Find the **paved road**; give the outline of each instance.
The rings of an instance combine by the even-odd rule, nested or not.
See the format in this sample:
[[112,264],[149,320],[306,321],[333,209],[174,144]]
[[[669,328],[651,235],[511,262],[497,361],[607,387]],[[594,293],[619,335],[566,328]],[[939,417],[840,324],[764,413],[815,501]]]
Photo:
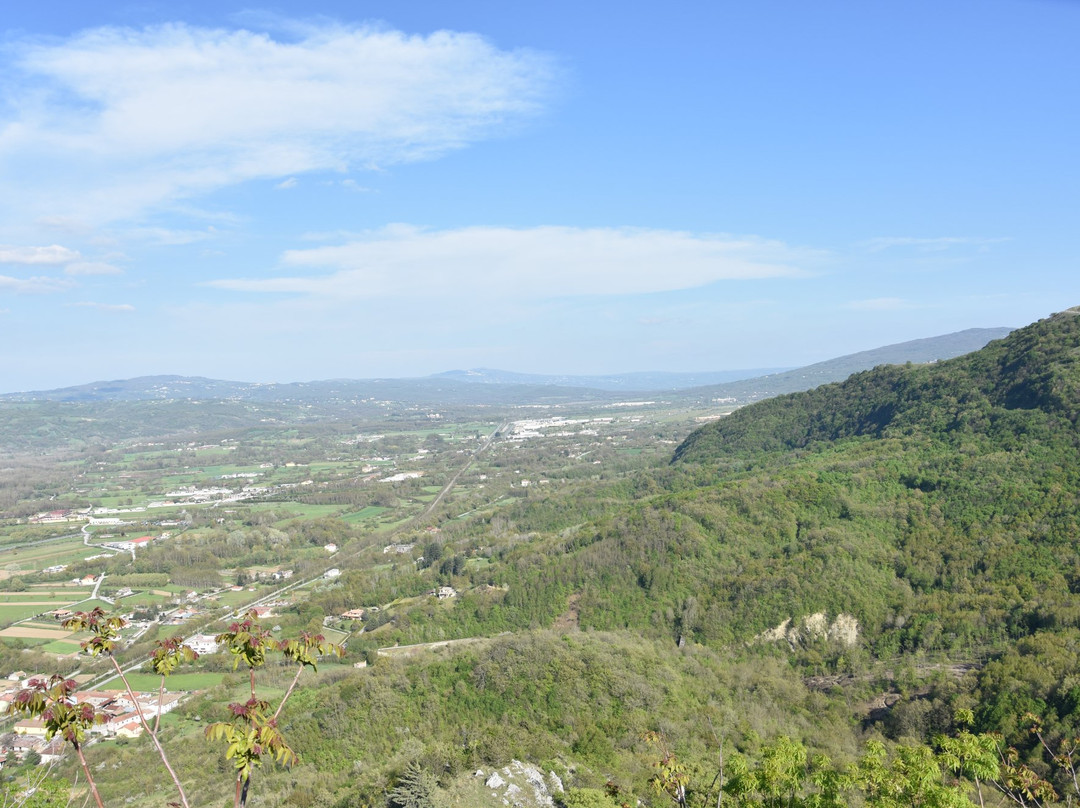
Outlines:
[[[90,523],[82,527],[81,531],[83,535],[83,543],[88,547],[95,548],[99,550],[104,549],[108,549],[112,550],[116,548],[105,548],[101,545],[93,544],[89,541],[91,535],[89,531]],[[133,562],[135,559],[135,549],[127,550],[131,555]]]

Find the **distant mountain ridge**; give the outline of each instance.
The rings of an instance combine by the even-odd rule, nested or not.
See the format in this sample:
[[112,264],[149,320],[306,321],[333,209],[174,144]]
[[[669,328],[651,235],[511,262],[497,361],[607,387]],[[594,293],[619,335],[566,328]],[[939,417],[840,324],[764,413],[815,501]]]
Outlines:
[[340,379],[285,383],[260,383],[220,380],[194,376],[158,375],[96,382],[51,390],[0,394],[0,402],[104,402],[188,400],[193,401],[225,400],[267,403],[342,402],[365,399],[410,401],[420,404],[457,403],[522,403],[613,400],[624,395],[671,395],[708,402],[715,398],[730,398],[742,403],[812,388],[882,364],[922,363],[952,358],[981,348],[991,341],[1006,336],[1012,328],[969,329],[937,337],[925,338],[863,351],[792,370],[760,369],[690,372],[647,371],[605,375],[542,375],[490,369],[455,370],[420,378]]
[[348,379],[285,383],[253,383],[169,375],[160,375],[98,382],[46,391],[0,394],[0,401],[23,402],[39,401],[85,403],[104,402],[175,401],[238,401],[260,403],[345,403],[362,400],[386,400],[407,401],[418,404],[487,403],[514,403],[577,400],[603,400],[616,397],[614,393],[592,389],[525,384],[494,386],[474,385],[452,379],[425,378],[413,379]]
[[521,384],[584,387],[594,389],[617,391],[649,391],[676,390],[737,381],[781,373],[792,368],[765,368],[718,371],[685,372],[647,371],[600,375],[534,374],[484,368],[456,370],[435,374],[431,378],[443,378],[478,384]]
[[940,336],[907,341],[839,357],[792,370],[761,377],[730,382],[687,391],[714,398],[731,398],[743,404],[788,393],[805,391],[824,384],[842,381],[854,373],[869,370],[880,365],[921,364],[954,358],[981,349],[994,340],[1004,338],[1015,329],[1005,327],[991,328],[973,328]]

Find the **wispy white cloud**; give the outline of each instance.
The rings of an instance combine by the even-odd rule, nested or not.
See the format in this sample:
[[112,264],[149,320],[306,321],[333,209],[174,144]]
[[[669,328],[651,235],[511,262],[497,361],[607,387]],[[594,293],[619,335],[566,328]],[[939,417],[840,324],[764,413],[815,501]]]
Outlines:
[[542,110],[558,78],[552,58],[534,51],[503,51],[475,34],[441,31],[425,36],[409,36],[397,31],[322,22],[304,25],[298,38],[280,40],[254,31],[207,29],[177,23],[139,29],[97,28],[63,40],[25,41],[7,48],[15,56],[0,130],[0,198],[13,199],[7,210],[37,220],[83,224],[122,220],[154,207],[248,180],[290,177],[312,171],[337,171],[432,158],[498,132]]
[[40,276],[23,279],[4,275],[0,275],[0,292],[9,292],[23,294],[54,293],[64,291],[72,287],[72,282],[61,279],[44,276]]
[[278,183],[274,187],[278,190],[288,190],[296,187],[299,183],[296,177],[290,177]]
[[893,297],[883,297],[853,301],[846,304],[846,308],[861,311],[888,311],[908,309],[913,308],[914,304],[901,298]]
[[75,262],[65,267],[64,273],[70,276],[118,275],[123,274],[123,270],[115,265],[103,262]]
[[805,276],[808,266],[821,262],[822,253],[757,238],[643,229],[540,227],[525,229],[477,227],[432,232],[400,224],[367,234],[367,238],[340,245],[288,251],[281,262],[287,267],[332,270],[329,274],[253,279],[225,279],[210,282],[218,288],[251,292],[279,292],[341,300],[390,297],[414,297],[475,300],[552,298],[579,295],[629,295],[694,288],[720,281]]
[[81,257],[79,252],[59,245],[52,245],[48,246],[0,246],[0,263],[8,263],[28,265],[54,265],[78,261]]
[[128,304],[111,304],[87,301],[69,304],[73,306],[91,308],[102,311],[109,312],[130,312],[135,311],[135,306]]
[[215,238],[218,234],[217,229],[212,226],[204,230],[174,229],[159,227],[148,227],[128,229],[123,232],[124,236],[129,239],[148,242],[160,245],[171,246],[190,244]]

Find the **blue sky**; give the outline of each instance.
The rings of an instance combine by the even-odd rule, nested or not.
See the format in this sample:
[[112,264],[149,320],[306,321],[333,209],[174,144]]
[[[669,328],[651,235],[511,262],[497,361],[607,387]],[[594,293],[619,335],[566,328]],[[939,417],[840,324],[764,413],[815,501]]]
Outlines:
[[1080,302],[1080,97],[1080,3],[1045,0],[956,2],[687,2],[678,4],[457,2],[94,3],[7,4],[0,34],[0,388],[12,392],[164,372],[261,382],[418,375],[466,367],[577,373],[794,366],[880,345],[974,327],[1019,326]]

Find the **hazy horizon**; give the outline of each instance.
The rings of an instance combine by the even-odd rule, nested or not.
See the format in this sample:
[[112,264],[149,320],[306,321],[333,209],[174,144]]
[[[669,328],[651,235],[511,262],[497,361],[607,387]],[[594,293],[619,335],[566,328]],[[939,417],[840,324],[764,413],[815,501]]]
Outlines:
[[[873,347],[796,366],[792,365],[752,368],[719,368],[676,371],[657,369],[604,373],[590,373],[530,372],[507,368],[454,368],[420,376],[383,376],[361,377],[333,376],[315,378],[263,379],[214,377],[201,374],[153,373],[127,377],[89,379],[47,388],[12,390],[0,390],[0,396],[24,394],[39,392],[44,393],[98,384],[121,383],[144,379],[196,379],[245,385],[281,385],[335,382],[360,382],[384,379],[400,381],[449,379],[454,380],[455,374],[483,373],[527,377],[519,383],[556,384],[542,379],[594,380],[649,376],[691,377],[697,375],[701,376],[726,377],[721,379],[676,385],[681,388],[757,378],[794,371],[865,354],[953,337],[972,331],[1012,331],[1013,327],[1000,327],[976,328]],[[650,392],[663,388],[624,388],[629,392]]]

